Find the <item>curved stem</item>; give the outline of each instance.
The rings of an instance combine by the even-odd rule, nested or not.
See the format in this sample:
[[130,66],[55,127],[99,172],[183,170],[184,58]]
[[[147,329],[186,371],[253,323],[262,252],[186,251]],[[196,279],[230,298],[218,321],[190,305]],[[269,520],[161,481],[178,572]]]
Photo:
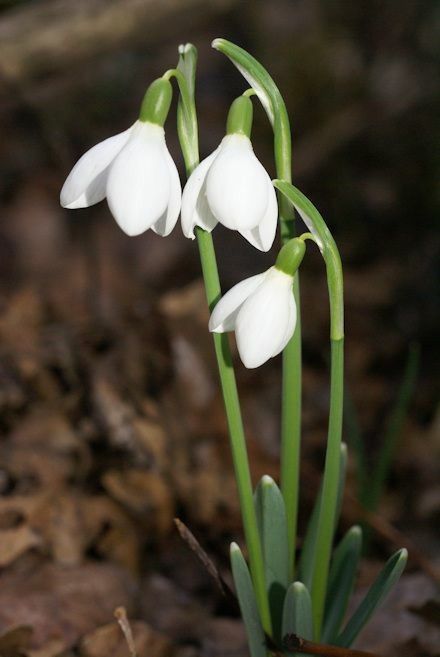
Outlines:
[[[245,537],[249,555],[250,567],[262,624],[266,633],[270,635],[272,630],[269,606],[265,580],[263,556],[253,498],[253,490],[236,381],[227,335],[214,333],[213,337],[228,425],[231,450],[242,516]],[[180,141],[188,177],[199,161],[197,134],[197,125],[193,92],[193,84],[195,68],[195,48],[190,54],[193,58],[192,65],[186,66],[185,53],[181,51],[177,78],[180,90],[185,89],[179,102],[178,125]],[[211,311],[221,296],[221,290],[214,247],[211,234],[200,228],[196,228],[196,233],[207,299]],[[184,125],[188,119],[192,120],[192,126]],[[184,106],[189,103],[193,109]],[[185,71],[185,75],[181,72],[180,67]]]
[[[297,526],[299,498],[300,447],[301,441],[302,372],[301,321],[299,275],[297,271],[294,278],[293,290],[297,311],[297,320],[294,334],[283,352],[281,433],[280,482],[286,509],[290,579],[294,580]],[[277,176],[288,183],[291,181],[292,158],[291,153],[291,133],[289,119],[284,101],[274,82],[271,94],[276,107],[274,125],[274,137],[275,157]],[[294,216],[292,206],[282,193],[278,192],[281,238],[282,245],[288,242],[295,234]]]
[[315,637],[320,638],[323,618],[330,562],[338,502],[338,489],[340,465],[340,454],[342,434],[343,410],[344,354],[344,337],[337,340],[331,339],[331,371],[329,420],[326,453],[321,502],[319,514],[311,592]]
[[340,453],[342,437],[343,402],[344,356],[343,272],[339,252],[332,236],[319,212],[313,205],[298,189],[283,181],[274,181],[274,185],[294,206],[308,227],[321,251],[326,265],[330,310],[331,365],[330,403],[328,433],[322,491],[313,558],[311,595],[315,637],[320,638],[327,587],[329,569],[338,503],[338,494],[340,471]]
[[[281,488],[285,504],[288,524],[288,543],[290,578],[294,577],[299,487],[299,473],[301,426],[301,390],[302,386],[301,371],[301,326],[299,281],[297,273],[294,279],[293,291],[297,309],[297,319],[295,331],[283,354],[282,410],[281,431]],[[246,51],[225,39],[214,39],[212,46],[229,57],[256,92],[268,116],[274,130],[274,148],[277,176],[287,183],[291,182],[291,135],[289,118],[285,104],[280,92],[273,79],[262,65]],[[294,217],[293,208],[282,194],[278,194],[281,240],[283,244],[294,236]]]

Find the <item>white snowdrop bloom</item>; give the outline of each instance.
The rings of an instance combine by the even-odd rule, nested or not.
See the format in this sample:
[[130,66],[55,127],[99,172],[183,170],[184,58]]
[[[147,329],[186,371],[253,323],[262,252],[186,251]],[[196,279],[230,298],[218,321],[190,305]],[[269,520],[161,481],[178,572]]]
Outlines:
[[168,235],[176,224],[181,207],[181,186],[177,169],[166,146],[163,124],[167,115],[171,98],[171,85],[168,80],[160,79],[150,85],[143,102],[140,117],[129,129],[98,144],[85,153],[75,165],[65,182],[60,195],[61,206],[71,209],[88,207],[106,198],[112,214],[123,231],[130,236],[138,235],[150,228],[162,236]]
[[266,272],[246,279],[236,285],[222,297],[214,309],[209,324],[210,331],[220,333],[235,330],[237,345],[241,359],[247,368],[255,368],[281,352],[287,344],[294,332],[296,321],[296,307],[292,291],[293,277],[271,266]]
[[252,104],[249,98],[242,96],[234,101],[229,112],[226,135],[218,148],[198,165],[189,178],[182,195],[182,228],[186,237],[194,239],[194,228],[198,226],[210,232],[219,223],[242,234],[252,245],[263,251],[269,250],[273,243],[277,226],[278,209],[276,195],[270,177],[255,155],[249,137],[252,121]]
[[292,287],[294,275],[305,253],[304,241],[300,238],[291,239],[281,250],[275,265],[264,272],[246,279],[236,285],[223,296],[215,307],[210,317],[209,326],[210,331],[219,333],[235,331],[238,350],[242,361],[247,368],[254,368],[260,366],[269,359],[279,354],[285,347],[294,333],[297,315],[296,306]]

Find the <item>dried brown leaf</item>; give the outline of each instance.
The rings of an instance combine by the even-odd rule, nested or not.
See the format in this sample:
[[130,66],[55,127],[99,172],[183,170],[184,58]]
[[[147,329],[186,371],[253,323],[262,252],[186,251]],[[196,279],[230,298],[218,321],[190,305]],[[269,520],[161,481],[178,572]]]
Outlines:
[[56,640],[61,642],[63,649],[73,646],[83,635],[106,622],[117,605],[122,604],[131,612],[135,590],[134,582],[128,572],[115,565],[109,564],[87,563],[80,566],[66,567],[43,562],[33,561],[24,566],[3,572],[0,576],[0,626],[7,628],[23,624],[31,626],[34,631],[31,643],[31,649],[39,649]]
[[[123,657],[131,654],[130,653],[125,637],[116,623],[112,623],[100,627],[87,634],[82,640],[80,646],[80,653],[81,657]],[[168,657],[171,653],[171,643],[164,635],[152,629],[149,625],[142,621],[130,621],[130,626],[133,636],[134,647],[136,651],[137,657]]]

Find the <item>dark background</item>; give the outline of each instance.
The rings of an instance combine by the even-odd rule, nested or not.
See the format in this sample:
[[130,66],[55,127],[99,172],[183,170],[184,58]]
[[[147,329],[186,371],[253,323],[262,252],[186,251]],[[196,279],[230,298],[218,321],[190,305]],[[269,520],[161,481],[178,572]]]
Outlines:
[[[34,627],[30,645],[49,656],[74,649],[87,657],[126,653],[111,612],[122,603],[134,619],[139,654],[246,654],[240,624],[174,530],[172,519],[178,514],[191,528],[226,574],[228,541],[240,535],[240,524],[200,273],[196,244],[184,238],[178,225],[166,240],[151,233],[129,239],[118,229],[105,204],[75,212],[58,207],[59,189],[74,163],[87,148],[133,123],[147,84],[177,63],[177,46],[190,40],[199,50],[197,97],[202,157],[210,153],[222,139],[228,105],[246,84],[226,58],[209,47],[213,38],[223,36],[249,50],[271,73],[284,96],[293,125],[293,180],[320,209],[339,244],[345,273],[347,342],[347,386],[357,413],[372,468],[412,345],[421,352],[416,384],[363,567],[360,586],[371,580],[378,563],[403,543],[410,548],[410,564],[398,594],[360,644],[388,655],[435,655],[439,629],[432,620],[432,581],[438,556],[439,454],[436,367],[438,352],[438,118],[439,5],[432,1],[375,2],[317,1],[153,0],[25,1],[0,3],[0,195],[0,396],[2,440],[0,519],[0,632],[22,624]],[[302,533],[321,473],[328,400],[328,311],[324,271],[319,255],[309,248],[301,270],[304,347],[304,417]],[[255,479],[263,473],[277,474],[280,358],[253,372],[237,367]],[[261,255],[238,236],[218,226],[214,234],[223,288],[270,266],[277,251]],[[272,134],[264,113],[256,100],[253,141],[256,152],[273,177]],[[356,464],[352,447],[342,529],[363,518],[356,501]],[[184,179],[173,109],[167,123],[167,142]],[[19,633],[21,650],[29,637]]]

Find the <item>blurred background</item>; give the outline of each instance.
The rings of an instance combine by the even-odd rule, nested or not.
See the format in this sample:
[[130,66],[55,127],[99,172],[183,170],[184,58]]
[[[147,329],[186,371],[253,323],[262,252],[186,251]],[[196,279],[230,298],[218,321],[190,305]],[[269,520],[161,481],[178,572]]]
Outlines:
[[[87,148],[133,123],[148,82],[177,64],[177,46],[190,40],[199,50],[197,97],[202,157],[210,153],[223,137],[228,105],[246,86],[236,69],[209,45],[220,35],[248,49],[270,71],[284,96],[292,120],[294,181],[320,208],[338,243],[344,263],[347,323],[347,411],[345,437],[350,453],[348,482],[340,532],[354,522],[367,523],[369,539],[358,584],[362,591],[391,552],[405,544],[410,550],[409,568],[386,606],[362,636],[359,645],[384,655],[439,655],[440,635],[434,580],[438,577],[439,463],[440,449],[436,378],[438,350],[438,149],[440,5],[433,0],[395,0],[349,3],[342,0],[161,0],[12,0],[0,2],[0,205],[0,397],[2,438],[0,468],[0,653],[9,655],[104,657],[128,653],[112,612],[119,604],[127,608],[140,657],[247,655],[241,623],[176,530],[173,519],[178,517],[187,524],[228,580],[228,544],[242,534],[196,246],[184,238],[178,225],[167,240],[148,232],[135,239],[122,234],[104,203],[75,213],[59,208],[59,191],[73,164]],[[322,471],[328,403],[328,313],[325,275],[319,254],[309,248],[301,270],[304,353],[303,457],[300,529],[303,534]],[[254,477],[276,473],[279,444],[280,358],[255,371],[237,367]],[[270,266],[277,251],[261,255],[238,236],[218,227],[214,234],[224,289]],[[264,113],[255,102],[254,150],[274,176],[271,131]],[[367,497],[384,446],[396,444],[379,505]],[[173,109],[167,122],[167,142],[184,178]]]

